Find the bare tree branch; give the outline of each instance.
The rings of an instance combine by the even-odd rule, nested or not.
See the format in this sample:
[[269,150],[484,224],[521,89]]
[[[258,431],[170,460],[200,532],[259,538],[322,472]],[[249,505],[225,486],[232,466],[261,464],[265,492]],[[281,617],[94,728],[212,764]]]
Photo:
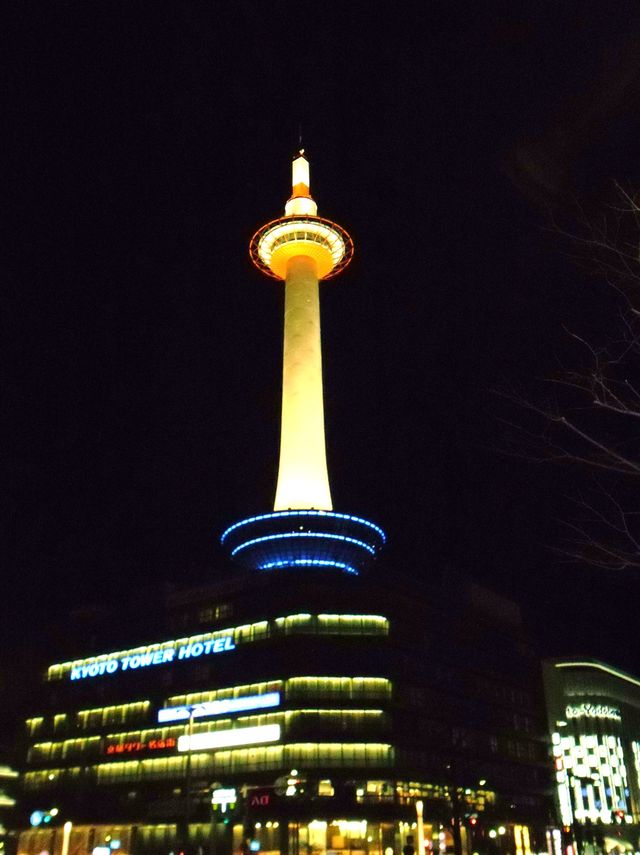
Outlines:
[[611,323],[597,344],[589,336],[564,328],[570,340],[580,349],[571,367],[560,366],[557,375],[544,380],[545,393],[538,395],[511,390],[500,390],[496,393],[525,413],[524,425],[518,420],[500,419],[508,432],[503,453],[540,463],[544,461],[573,467],[579,483],[583,473],[599,474],[600,482],[591,488],[588,501],[581,493],[573,501],[576,517],[564,524],[567,537],[553,551],[569,560],[580,561],[609,570],[640,568],[640,495],[635,485],[640,473],[640,374],[640,205],[633,194],[616,184],[618,200],[599,220],[590,219],[579,205],[578,223],[581,230],[577,235],[554,224],[555,233],[570,243],[573,256],[588,273],[604,280],[619,300],[617,310],[612,311]]

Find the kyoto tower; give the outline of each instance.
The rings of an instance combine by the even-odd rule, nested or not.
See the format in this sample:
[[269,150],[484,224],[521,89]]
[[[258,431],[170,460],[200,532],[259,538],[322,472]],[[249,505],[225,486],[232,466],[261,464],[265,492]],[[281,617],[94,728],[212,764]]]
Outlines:
[[386,540],[382,529],[362,517],[333,510],[326,455],[324,420],[319,290],[320,281],[335,277],[349,264],[353,255],[353,241],[343,227],[317,215],[317,206],[311,195],[309,163],[302,148],[292,162],[292,193],[285,206],[284,216],[267,223],[256,232],[250,242],[250,255],[254,264],[266,275],[285,282],[283,370],[280,451],[274,511],[235,522],[223,534],[221,540],[232,558],[247,567],[259,570],[283,568],[328,568],[358,575],[371,562]]

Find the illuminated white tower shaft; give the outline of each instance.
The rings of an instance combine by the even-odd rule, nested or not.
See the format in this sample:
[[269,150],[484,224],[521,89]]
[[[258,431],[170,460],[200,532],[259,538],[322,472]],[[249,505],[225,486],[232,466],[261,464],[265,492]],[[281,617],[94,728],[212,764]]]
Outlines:
[[326,457],[324,418],[319,294],[319,284],[316,261],[308,255],[296,255],[288,260],[286,269],[285,294],[281,436],[278,478],[274,510],[312,508],[330,510],[332,506]]
[[284,341],[280,458],[274,510],[301,509],[332,510],[332,505],[327,466],[325,441],[319,296],[319,281],[336,275],[350,260],[353,250],[351,239],[340,226],[317,216],[317,206],[310,194],[309,164],[302,151],[292,163],[292,194],[285,207],[285,216],[263,227],[252,239],[251,252],[254,261],[265,273],[285,281]]

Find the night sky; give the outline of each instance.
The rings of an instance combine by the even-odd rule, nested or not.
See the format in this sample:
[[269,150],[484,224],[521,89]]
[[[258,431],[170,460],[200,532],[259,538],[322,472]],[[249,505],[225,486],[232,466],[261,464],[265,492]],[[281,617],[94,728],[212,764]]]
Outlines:
[[[453,567],[517,600],[544,653],[583,653],[640,672],[635,636],[638,579],[560,561],[553,553],[574,483],[570,472],[501,455],[505,404],[491,390],[513,385],[528,389],[575,356],[562,325],[599,338],[611,333],[615,307],[607,290],[576,267],[550,227],[554,218],[570,224],[577,204],[594,213],[610,202],[613,180],[637,187],[640,176],[640,12],[635,3],[617,4],[614,20],[601,2],[494,2],[469,11],[454,3],[296,2],[22,2],[5,11],[4,79],[10,98],[4,124],[9,156],[2,194],[10,218],[3,292],[2,375],[3,659],[25,652],[48,661],[50,633],[64,631],[71,606],[95,602],[117,604],[137,589],[201,582],[225,572],[217,535],[232,520],[272,507],[278,451],[283,288],[254,270],[246,248],[255,228],[282,214],[301,125],[319,212],[349,229],[357,251],[348,272],[321,287],[329,466],[336,509],[367,514],[389,533],[388,571],[424,575]],[[456,609],[455,591],[436,608]]]

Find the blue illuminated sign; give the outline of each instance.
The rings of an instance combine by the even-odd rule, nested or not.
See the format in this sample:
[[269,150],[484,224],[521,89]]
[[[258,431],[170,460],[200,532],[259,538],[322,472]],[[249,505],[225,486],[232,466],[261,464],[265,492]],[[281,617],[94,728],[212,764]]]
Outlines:
[[195,718],[219,715],[249,710],[279,706],[280,702],[280,692],[270,692],[261,694],[237,698],[224,699],[192,705],[186,705],[160,709],[158,713],[158,722],[162,723],[189,719],[191,715]]
[[76,680],[90,678],[119,671],[134,670],[145,667],[159,665],[178,660],[197,658],[203,655],[215,654],[235,649],[235,645],[231,635],[201,642],[184,642],[180,644],[176,643],[174,647],[151,651],[124,655],[73,667],[70,673],[70,680]]

